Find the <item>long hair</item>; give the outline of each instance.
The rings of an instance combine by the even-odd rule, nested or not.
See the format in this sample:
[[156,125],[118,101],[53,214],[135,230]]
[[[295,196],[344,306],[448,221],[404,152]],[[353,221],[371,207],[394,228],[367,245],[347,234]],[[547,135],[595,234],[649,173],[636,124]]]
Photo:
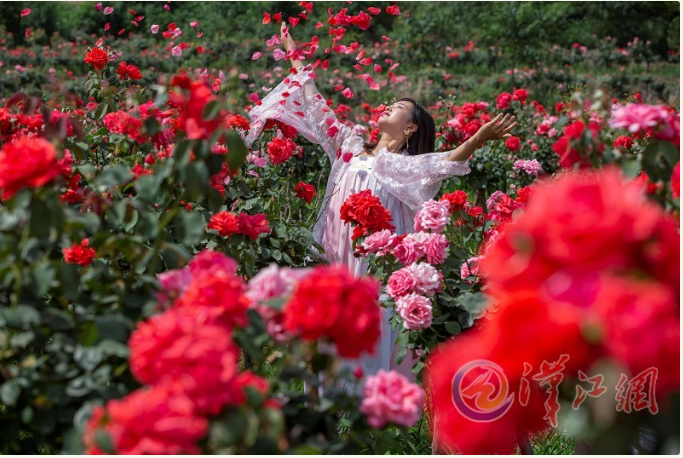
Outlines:
[[[417,125],[417,129],[412,135],[408,141],[408,155],[419,155],[427,153],[434,152],[435,148],[435,136],[436,128],[434,119],[424,107],[411,98],[404,97],[396,101],[406,101],[413,104],[412,117],[412,122]],[[364,147],[367,152],[371,152],[377,146],[378,142],[372,143],[364,142]],[[405,148],[405,144],[402,146]]]

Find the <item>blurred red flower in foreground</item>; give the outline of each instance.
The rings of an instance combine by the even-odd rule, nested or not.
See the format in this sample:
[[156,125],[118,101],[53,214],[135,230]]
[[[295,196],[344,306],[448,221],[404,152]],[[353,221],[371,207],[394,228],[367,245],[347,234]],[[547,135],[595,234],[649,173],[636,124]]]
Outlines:
[[329,266],[317,268],[300,282],[284,308],[284,326],[290,333],[299,334],[304,340],[316,340],[325,336],[333,340],[340,356],[356,358],[363,352],[374,353],[374,347],[380,335],[380,307],[378,302],[379,284],[373,279],[360,279],[353,276],[345,267]]
[[22,188],[29,187],[35,188],[45,185],[59,174],[58,162],[55,148],[51,143],[43,139],[22,137],[13,143],[4,144],[0,150],[0,188],[2,192],[2,199],[7,200]]

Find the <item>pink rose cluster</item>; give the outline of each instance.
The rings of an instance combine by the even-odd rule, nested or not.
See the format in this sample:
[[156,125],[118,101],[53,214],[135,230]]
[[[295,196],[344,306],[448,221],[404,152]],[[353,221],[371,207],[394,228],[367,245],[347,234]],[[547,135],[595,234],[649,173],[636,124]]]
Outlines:
[[422,415],[425,401],[425,393],[419,385],[409,382],[404,376],[394,371],[385,371],[380,369],[375,376],[368,377],[364,389],[364,397],[359,410],[367,416],[368,422],[372,427],[381,428],[387,424],[392,423],[408,428],[414,425]]
[[537,175],[543,171],[540,163],[535,159],[529,160],[519,160],[515,161],[513,165],[513,169],[517,170],[521,170],[525,172],[530,175]]
[[441,291],[441,283],[443,278],[440,272],[430,265],[426,263],[414,263],[410,265],[394,272],[390,277],[387,286],[387,294],[396,300],[412,292],[418,293],[429,297],[433,297],[437,293]]
[[404,328],[412,330],[420,330],[431,326],[433,309],[429,297],[432,297],[441,290],[442,275],[432,265],[425,263],[414,263],[396,271],[390,276],[386,290],[388,295],[395,300],[397,312],[404,322]]
[[393,232],[388,229],[384,229],[373,233],[365,239],[362,245],[366,254],[374,254],[380,257],[392,253],[393,248],[397,246],[399,242],[398,237]]
[[392,254],[404,265],[409,265],[425,258],[428,263],[434,265],[443,263],[447,254],[448,241],[444,235],[437,233],[418,232],[406,235],[394,249]]
[[430,230],[438,233],[442,232],[450,220],[450,203],[446,200],[437,201],[433,200],[430,200],[425,202],[417,213],[414,219],[415,231],[426,231]]
[[628,103],[624,105],[617,105],[613,107],[609,123],[610,127],[626,129],[631,133],[635,135],[652,133],[655,138],[672,142],[678,148],[680,148],[680,113],[676,113],[674,109],[663,105],[653,105],[637,103]]

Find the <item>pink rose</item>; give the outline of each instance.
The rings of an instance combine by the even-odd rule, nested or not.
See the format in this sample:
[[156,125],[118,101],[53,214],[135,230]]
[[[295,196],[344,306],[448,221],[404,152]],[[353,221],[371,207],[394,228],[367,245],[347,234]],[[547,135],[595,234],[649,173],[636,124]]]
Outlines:
[[378,256],[382,256],[388,253],[392,247],[397,237],[388,229],[384,229],[374,233],[367,237],[363,243],[363,247],[367,253],[374,253]]
[[179,46],[174,46],[172,49],[171,54],[176,57],[181,56],[182,54],[182,48]]
[[432,308],[431,301],[425,297],[414,293],[410,293],[400,298],[396,302],[396,309],[398,313],[403,320],[403,325],[405,329],[414,330],[422,330],[432,325]]
[[464,279],[470,276],[477,276],[478,274],[480,261],[483,259],[483,256],[477,256],[469,259],[462,264],[460,272],[461,278]]
[[157,277],[161,287],[157,294],[157,299],[163,308],[170,306],[175,299],[182,294],[191,281],[192,275],[188,268],[184,268],[182,269],[172,270],[158,274]]
[[386,291],[389,296],[396,299],[409,293],[412,292],[417,285],[417,280],[413,274],[406,268],[404,268],[393,272],[388,281]]
[[264,301],[291,293],[297,283],[309,273],[312,269],[301,269],[281,268],[277,265],[273,263],[262,270],[248,282],[248,289],[246,295],[254,302]]
[[431,230],[435,232],[441,232],[448,223],[450,219],[450,204],[447,200],[441,201],[429,200],[424,203],[416,215],[414,221],[416,231],[424,231]]
[[230,275],[234,275],[237,271],[237,265],[236,261],[220,252],[207,249],[198,254],[189,262],[188,267],[194,277],[204,273],[215,273],[219,271],[223,271]]
[[417,260],[423,255],[423,252],[421,246],[417,244],[415,240],[407,237],[402,240],[400,244],[394,248],[393,255],[398,259],[400,263],[406,266],[418,261]]
[[380,369],[376,375],[368,377],[364,390],[364,398],[361,404],[360,411],[367,416],[369,424],[376,428],[381,428],[388,423],[393,423],[408,428],[415,424],[421,416],[425,398],[424,391],[416,384],[410,382],[403,376],[395,371],[385,371]]
[[416,280],[416,285],[414,291],[427,296],[430,297],[441,290],[442,275],[432,266],[426,263],[415,263],[405,268]]
[[429,235],[428,239],[424,244],[424,252],[429,264],[435,265],[443,263],[447,254],[448,241],[444,235],[433,233]]

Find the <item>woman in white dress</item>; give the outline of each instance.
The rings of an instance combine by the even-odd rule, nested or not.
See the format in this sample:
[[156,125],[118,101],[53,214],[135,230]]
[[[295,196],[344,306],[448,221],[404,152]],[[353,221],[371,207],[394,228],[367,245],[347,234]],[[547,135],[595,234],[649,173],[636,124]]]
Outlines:
[[[390,212],[398,235],[413,232],[413,218],[422,203],[435,197],[444,179],[454,175],[464,175],[470,172],[468,161],[473,152],[486,141],[507,137],[515,125],[514,118],[499,116],[483,126],[475,135],[454,150],[445,152],[434,152],[435,134],[435,121],[424,108],[412,99],[403,98],[388,106],[377,122],[382,134],[377,144],[368,144],[350,127],[339,122],[314,84],[315,75],[308,64],[305,68],[301,62],[292,60],[292,66],[298,71],[286,78],[248,113],[252,124],[244,142],[249,148],[269,119],[277,120],[294,128],[308,140],[321,146],[331,161],[331,169],[323,202],[313,231],[314,239],[324,247],[324,256],[330,263],[346,265],[357,277],[367,274],[368,262],[362,257],[354,257],[351,236],[352,228],[340,220],[340,207],[351,194],[370,189]],[[396,369],[410,377],[410,358],[398,369],[394,364],[394,356],[396,332],[392,332],[390,321],[394,311],[383,307],[383,320],[380,340],[377,345],[374,356],[361,356],[360,361],[346,360],[345,365],[360,365],[365,376],[376,374],[379,369]],[[288,53],[296,47],[283,22],[282,41]]]

